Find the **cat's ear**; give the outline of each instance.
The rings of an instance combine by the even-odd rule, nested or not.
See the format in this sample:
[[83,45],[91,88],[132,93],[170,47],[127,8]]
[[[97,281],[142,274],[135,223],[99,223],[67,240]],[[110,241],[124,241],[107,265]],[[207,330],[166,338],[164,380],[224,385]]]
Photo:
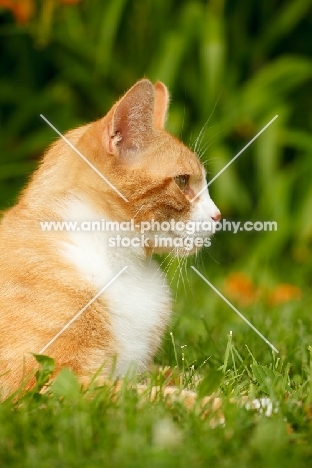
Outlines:
[[104,143],[106,151],[110,154],[121,155],[128,153],[135,153],[146,147],[150,142],[153,135],[154,106],[155,98],[155,90],[153,85],[148,79],[142,79],[135,84],[115,105],[111,110],[109,120],[104,137]]
[[166,120],[169,104],[170,98],[168,90],[166,86],[162,82],[158,81],[154,86],[155,90],[155,95],[154,118],[154,126],[158,128],[163,128]]

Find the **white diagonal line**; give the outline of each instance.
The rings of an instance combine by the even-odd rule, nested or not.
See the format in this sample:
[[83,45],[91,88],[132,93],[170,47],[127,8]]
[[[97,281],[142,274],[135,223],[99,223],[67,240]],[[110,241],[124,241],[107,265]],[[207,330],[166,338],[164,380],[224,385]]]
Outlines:
[[40,117],[58,134],[75,152],[93,169],[110,187],[125,201],[128,202],[128,200],[111,182],[93,165],[65,136],[60,132],[57,129],[48,119],[41,114],[40,113]]
[[257,333],[276,353],[280,353],[279,352],[275,347],[275,346],[268,341],[251,322],[248,321],[243,314],[236,309],[210,282],[193,266],[191,266],[192,269],[219,295],[234,311],[235,312]]
[[276,119],[279,115],[274,115],[276,116],[269,121],[262,129],[262,130],[257,133],[243,148],[243,149],[239,151],[239,153],[234,156],[209,182],[195,195],[191,201],[192,202],[203,192],[208,188],[210,184],[216,180],[246,149],[271,125]]
[[54,336],[41,350],[38,354],[42,354],[59,336],[77,319],[105,290],[128,268],[128,266],[124,266],[119,272],[89,301],[72,319]]

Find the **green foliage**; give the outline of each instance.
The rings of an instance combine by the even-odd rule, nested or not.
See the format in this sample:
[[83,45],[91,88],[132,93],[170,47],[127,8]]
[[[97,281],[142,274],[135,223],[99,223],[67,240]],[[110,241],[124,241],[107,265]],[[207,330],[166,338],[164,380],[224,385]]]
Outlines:
[[59,373],[55,379],[52,383],[50,387],[52,394],[57,397],[64,398],[71,398],[76,399],[81,396],[81,385],[78,380],[77,376],[68,368],[63,368]]
[[40,368],[36,373],[36,391],[40,391],[44,386],[50,379],[52,375],[55,368],[55,363],[53,359],[48,356],[44,355],[42,355],[34,354],[34,357],[39,364],[40,364]]
[[[88,466],[201,466],[280,467],[307,466],[311,458],[311,417],[312,387],[310,294],[312,221],[311,155],[312,151],[312,79],[311,0],[275,0],[268,2],[241,0],[131,0],[84,0],[71,5],[54,0],[37,1],[34,15],[25,25],[17,24],[8,10],[0,8],[1,69],[0,74],[0,209],[13,205],[19,191],[37,165],[43,151],[57,137],[38,115],[44,114],[61,132],[103,116],[120,95],[142,76],[164,81],[170,88],[172,100],[167,128],[200,153],[211,179],[278,113],[278,118],[210,187],[212,196],[225,218],[239,220],[276,220],[278,232],[217,233],[212,246],[194,261],[200,270],[221,291],[229,271],[238,268],[248,273],[260,290],[257,300],[240,308],[244,314],[279,350],[278,358],[270,349],[190,268],[181,274],[182,265],[164,261],[176,298],[174,319],[156,359],[158,363],[172,367],[185,388],[196,389],[201,397],[212,392],[222,398],[226,425],[216,424],[216,415],[196,407],[192,411],[177,403],[169,408],[163,401],[145,401],[126,385],[118,398],[112,398],[113,390],[109,384],[84,390],[71,370],[63,369],[50,386],[49,380],[54,368],[53,360],[45,356],[35,356],[40,365],[34,390],[23,394],[23,388],[0,406],[0,465],[25,467]],[[301,285],[303,299],[271,304],[266,293],[285,280]],[[267,408],[253,409],[254,398],[269,398],[274,410],[270,416],[266,415]],[[229,399],[247,397],[249,406],[233,404]],[[163,383],[159,375],[151,375],[151,382]],[[163,428],[164,436],[159,438],[159,427]],[[169,431],[179,434],[172,438]]]

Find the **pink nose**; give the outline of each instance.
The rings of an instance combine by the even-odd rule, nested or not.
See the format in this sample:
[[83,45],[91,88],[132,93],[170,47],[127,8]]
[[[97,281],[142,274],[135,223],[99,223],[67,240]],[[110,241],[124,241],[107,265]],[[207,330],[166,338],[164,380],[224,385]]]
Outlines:
[[216,222],[220,221],[221,217],[221,213],[220,211],[216,211],[212,217],[211,215],[212,220]]

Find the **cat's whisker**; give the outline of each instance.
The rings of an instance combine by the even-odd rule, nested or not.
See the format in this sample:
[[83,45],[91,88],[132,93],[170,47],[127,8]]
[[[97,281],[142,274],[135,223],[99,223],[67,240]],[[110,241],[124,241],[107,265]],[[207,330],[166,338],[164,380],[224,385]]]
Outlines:
[[201,269],[204,269],[204,262],[202,252],[198,252],[196,256],[195,260]]
[[203,165],[205,165],[209,164],[213,162],[219,161],[219,157],[209,157],[209,158],[204,160],[203,163]]
[[198,152],[197,154],[200,160],[205,164],[205,161],[203,161],[205,154],[208,149],[215,140],[215,137],[211,137],[203,146]]
[[[178,270],[178,266],[177,266],[174,271],[174,273],[169,284],[169,286],[171,286]],[[173,259],[175,260],[178,258],[176,257]]]
[[203,135],[206,131],[208,126],[211,115],[210,115],[208,119],[206,120],[199,133],[193,144],[191,145],[191,149],[195,152],[197,152],[198,145],[200,144],[200,141]]
[[[164,270],[164,273],[167,275],[169,272],[171,267],[175,260],[175,256],[173,255],[170,259],[170,260]],[[172,250],[171,253],[173,252]]]
[[173,250],[173,248],[165,257],[163,261],[159,264],[159,268],[161,267],[170,256]]
[[184,274],[185,288],[185,292],[187,295],[187,291],[190,290],[191,290],[191,288],[189,280],[188,273],[189,258],[188,256],[185,260],[184,265]]
[[[202,160],[208,148],[215,142],[216,138],[219,134],[223,132],[223,129],[221,129],[215,134],[206,142],[205,143],[201,149],[200,147],[197,153],[197,154],[200,160]],[[204,162],[205,164],[205,161]]]
[[[163,282],[165,286],[167,284],[167,280],[169,273],[171,267],[175,259],[175,258],[173,255],[168,263],[168,264],[164,270],[163,269],[164,278]],[[169,255],[172,255],[173,250],[172,250]]]
[[[186,293],[185,283],[184,280],[183,271],[183,267],[186,261],[186,254],[184,254],[181,258],[179,263],[179,267],[180,271],[179,279],[180,281],[180,277],[183,285],[184,292]],[[178,288],[179,282],[177,286],[177,290],[178,292]]]
[[[209,126],[211,127],[207,127],[200,137],[199,141],[197,142],[196,151],[200,156],[199,157],[201,160],[202,151],[201,146],[204,138],[207,132],[211,130],[217,126]],[[211,141],[219,132],[217,134],[212,136],[208,141]],[[206,143],[205,144],[206,146]]]
[[177,296],[179,288],[180,281],[181,275],[181,264],[182,258],[178,258],[178,263],[177,267],[178,273],[176,289],[176,298],[177,300]]
[[134,213],[133,220],[138,214],[145,206],[143,203],[141,206],[135,214]]
[[175,269],[174,273],[170,282],[170,286],[171,285],[177,273],[178,273],[176,289],[177,292],[178,290],[180,280],[181,272],[181,261],[183,261],[184,257],[187,254],[182,252],[182,256],[177,254],[179,253],[180,255],[181,251],[178,252],[178,249],[176,249],[176,254],[175,258],[177,261],[177,265]]
[[[172,251],[168,253],[160,264],[159,264],[157,269],[153,277],[154,278],[156,274],[160,271],[162,266],[170,256],[172,252]],[[155,248],[154,246],[152,254],[154,252]],[[165,272],[165,268],[163,271]]]
[[222,93],[220,93],[217,99],[209,116],[202,128],[198,136],[193,145],[191,145],[191,148],[193,148],[195,153],[197,151],[197,147],[199,143],[199,139],[203,136],[202,135],[206,130],[210,120],[215,110],[220,98],[221,94]]
[[[185,272],[185,276],[190,290],[191,290],[191,285],[189,279],[187,266],[188,262],[188,259],[186,259],[186,261],[184,265]],[[197,255],[197,252],[196,253]]]
[[[161,265],[169,258],[169,260],[167,264],[164,268],[163,270],[165,274],[167,274],[171,266],[174,261],[174,255],[172,255],[174,250],[173,248],[167,255]],[[159,267],[160,269],[160,266]]]
[[181,266],[180,270],[181,274],[181,279],[183,286],[184,293],[187,294],[186,285],[184,277],[184,272],[183,270],[187,262],[188,256],[186,252],[185,252],[181,260]]
[[[209,253],[209,248],[207,252],[211,260],[215,263],[220,264],[220,262],[214,258],[210,252]],[[201,258],[202,260],[202,257]]]

